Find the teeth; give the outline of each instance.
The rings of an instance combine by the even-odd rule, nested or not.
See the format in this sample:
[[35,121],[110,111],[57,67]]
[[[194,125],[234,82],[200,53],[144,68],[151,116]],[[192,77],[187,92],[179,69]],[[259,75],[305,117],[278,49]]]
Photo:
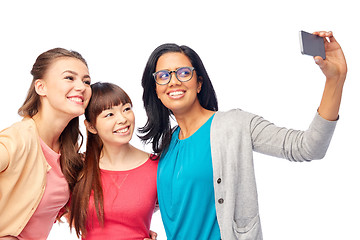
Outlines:
[[77,102],[82,102],[82,99],[80,98],[74,97],[68,98],[72,101]]
[[171,96],[175,96],[184,94],[184,92],[182,91],[175,91],[177,92],[172,92],[168,94]]
[[129,127],[115,131],[117,133],[124,133],[128,131]]

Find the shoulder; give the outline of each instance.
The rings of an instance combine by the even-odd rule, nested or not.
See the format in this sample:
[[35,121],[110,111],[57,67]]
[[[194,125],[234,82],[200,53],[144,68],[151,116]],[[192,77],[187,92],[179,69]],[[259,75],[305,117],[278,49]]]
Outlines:
[[35,122],[30,118],[24,118],[22,121],[14,123],[13,125],[7,128],[0,131],[0,134],[1,142],[11,142],[24,144],[25,143],[29,143],[35,140],[37,143],[35,136],[37,136],[37,132]]
[[[38,136],[35,124],[31,118],[24,118],[23,121],[18,122],[7,128],[0,131],[0,146],[1,144],[0,152],[1,156],[0,161],[1,161],[1,165],[0,169],[3,170],[10,163],[16,160],[22,161],[27,154],[31,151],[36,152],[36,149],[38,149],[39,143]],[[14,162],[14,167],[17,163]]]
[[240,109],[232,109],[228,111],[220,111],[216,112],[216,113],[213,120],[214,123],[220,122],[224,123],[224,121],[227,121],[226,124],[227,125],[232,122],[230,121],[234,121],[238,122],[240,120],[244,121],[248,121],[255,117],[256,115],[246,111],[244,111]]
[[132,145],[134,153],[133,157],[134,157],[139,160],[139,161],[144,163],[147,162],[153,162],[157,165],[159,158],[157,155],[148,153],[133,146]]

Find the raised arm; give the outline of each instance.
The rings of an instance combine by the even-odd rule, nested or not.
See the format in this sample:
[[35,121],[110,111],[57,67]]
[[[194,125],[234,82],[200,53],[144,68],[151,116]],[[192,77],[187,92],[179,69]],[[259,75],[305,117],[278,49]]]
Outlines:
[[342,50],[340,46],[334,37],[332,32],[327,32],[321,31],[312,33],[324,38],[326,56],[325,60],[318,56],[314,58],[316,63],[320,68],[326,77],[326,81],[324,90],[321,102],[318,111],[321,117],[325,118],[324,119],[332,121],[337,120],[339,111],[343,87],[345,80],[347,72],[347,66],[345,58]]
[[8,152],[5,146],[0,142],[0,173],[4,171],[7,167],[9,163],[9,157]]

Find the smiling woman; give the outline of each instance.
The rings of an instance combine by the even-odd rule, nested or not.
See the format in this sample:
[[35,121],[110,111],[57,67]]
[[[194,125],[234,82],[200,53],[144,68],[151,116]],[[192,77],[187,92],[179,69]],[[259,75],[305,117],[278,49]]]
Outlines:
[[129,143],[132,137],[135,126],[135,118],[132,108],[132,103],[128,95],[121,88],[114,84],[98,82],[91,86],[93,94],[88,107],[85,112],[87,133],[87,140],[84,167],[76,184],[71,198],[70,217],[70,222],[74,227],[77,235],[87,240],[115,239],[119,240],[134,239],[141,240],[149,238],[150,234],[156,239],[156,234],[150,232],[150,222],[157,202],[156,175],[158,162],[156,157],[134,147]]
[[[347,64],[341,48],[331,32],[322,31],[314,33],[323,39],[326,48],[326,60],[316,55],[315,62],[322,71],[326,79],[322,99],[314,118],[308,129],[304,131],[288,129],[279,127],[259,116],[239,109],[235,109],[225,112],[218,111],[216,94],[201,59],[195,51],[188,46],[166,43],[159,46],[151,53],[143,73],[142,83],[143,89],[143,100],[148,119],[144,127],[140,129],[144,142],[152,142],[153,151],[160,155],[157,179],[158,200],[167,237],[170,240],[184,239],[210,240],[229,239],[263,240],[258,207],[253,158],[253,151],[298,162],[310,161],[324,157],[336,126],[344,82],[347,74]],[[179,77],[179,71],[185,68],[193,69],[193,77],[187,71],[184,78]],[[177,125],[172,127],[169,120],[174,117]],[[170,77],[174,72],[176,77]]]
[[33,79],[26,99],[23,105],[19,110],[19,114],[24,117],[22,121],[16,123],[0,132],[0,239],[4,237],[18,239],[46,239],[56,218],[60,217],[59,212],[63,213],[66,211],[60,211],[66,204],[76,181],[78,172],[82,165],[82,161],[78,153],[78,139],[81,135],[78,127],[79,123],[78,116],[83,114],[91,96],[90,79],[87,63],[79,53],[60,48],[55,48],[40,54],[34,63],[32,71]]

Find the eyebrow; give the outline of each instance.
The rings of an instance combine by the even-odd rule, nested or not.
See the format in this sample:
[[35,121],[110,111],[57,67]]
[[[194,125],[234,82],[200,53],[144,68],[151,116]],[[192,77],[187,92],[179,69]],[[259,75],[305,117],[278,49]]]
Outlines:
[[[78,75],[80,75],[76,72],[71,70],[65,70],[62,74],[66,73],[70,73],[77,76]],[[92,78],[88,75],[84,75],[83,79],[84,78],[90,78],[90,79]]]

